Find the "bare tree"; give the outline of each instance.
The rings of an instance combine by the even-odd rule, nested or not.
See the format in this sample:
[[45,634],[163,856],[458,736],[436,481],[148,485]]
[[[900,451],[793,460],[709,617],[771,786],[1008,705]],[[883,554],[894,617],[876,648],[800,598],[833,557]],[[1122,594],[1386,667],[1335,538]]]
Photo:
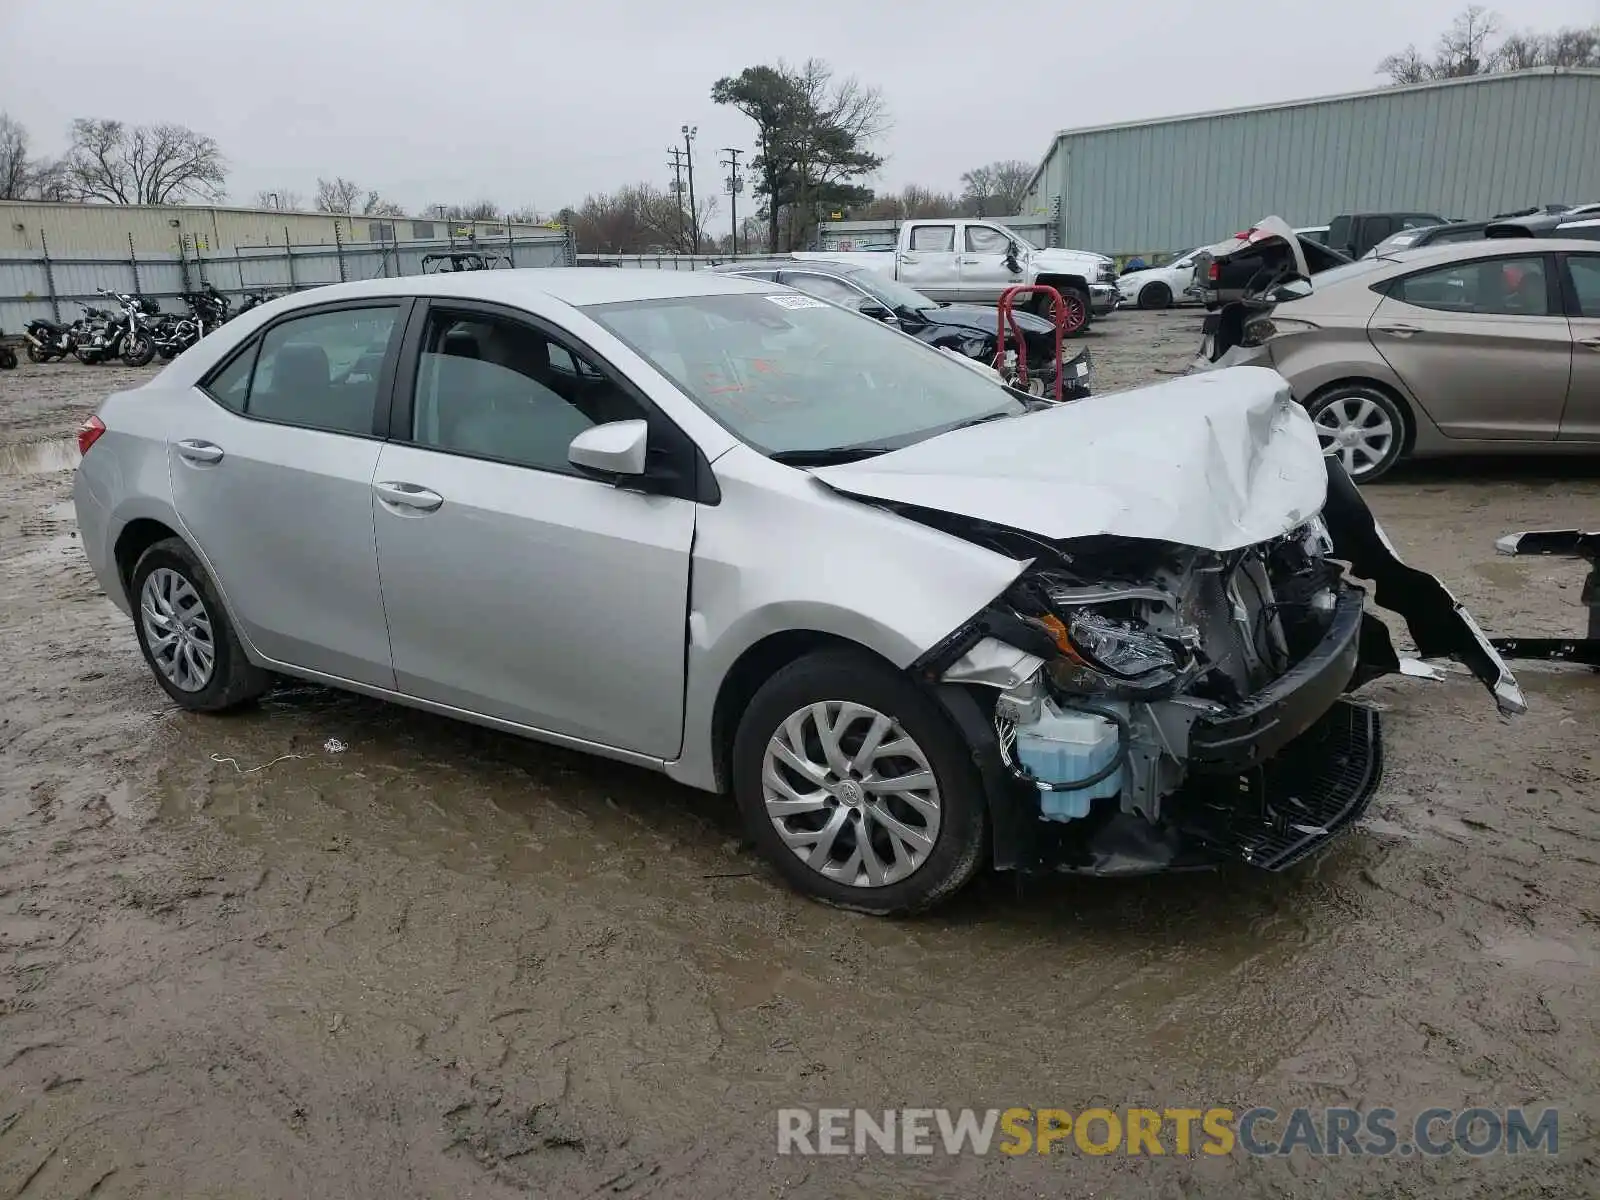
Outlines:
[[221,200],[225,194],[227,163],[214,138],[176,124],[132,126],[111,119],[77,119],[72,122],[70,147],[61,167],[68,187],[76,199],[122,204],[177,204],[192,200]]
[[[591,195],[576,209],[567,214],[576,241],[581,250],[591,253],[688,253],[693,241],[693,219],[676,196],[648,182],[624,187],[612,193]],[[702,220],[715,213],[714,197],[709,197],[698,206]]]
[[1502,23],[1498,15],[1476,4],[1459,13],[1449,30],[1439,38],[1433,58],[1424,57],[1413,44],[1379,62],[1378,71],[1388,76],[1397,85],[1543,67],[1600,67],[1600,25],[1564,28],[1548,34],[1530,30],[1508,35],[1496,45],[1491,44]]
[[33,176],[33,165],[28,155],[29,141],[25,127],[0,111],[0,199],[17,200],[28,198],[32,190]]
[[317,190],[314,202],[316,210],[323,213],[350,214],[356,210],[357,201],[361,194],[361,189],[357,183],[340,175],[330,179],[319,177],[317,181]]
[[290,189],[267,189],[255,192],[253,200],[256,207],[280,209],[284,211],[303,211],[304,201],[303,195]]
[[863,219],[892,220],[896,221],[921,218],[952,217],[961,211],[962,201],[951,192],[937,192],[919,185],[908,185],[899,194],[876,197],[867,204],[854,210],[857,216]]
[[1440,36],[1434,62],[1435,78],[1453,78],[1468,77],[1486,73],[1493,69],[1493,57],[1488,45],[1489,39],[1500,29],[1499,17],[1480,5],[1471,5],[1455,18],[1451,29]]
[[1013,215],[1018,212],[1035,168],[1033,164],[1023,160],[1001,160],[974,169],[960,176],[963,184],[962,204],[968,215],[981,216]]

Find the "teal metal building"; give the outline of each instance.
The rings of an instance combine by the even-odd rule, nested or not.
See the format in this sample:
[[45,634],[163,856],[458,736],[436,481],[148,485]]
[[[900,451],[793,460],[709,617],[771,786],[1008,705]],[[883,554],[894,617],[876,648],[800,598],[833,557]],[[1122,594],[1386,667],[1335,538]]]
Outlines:
[[1063,131],[1056,136],[1030,184],[1022,215],[1050,218],[1054,244],[1124,256],[1181,251],[1222,239],[1266,215],[1279,215],[1295,227],[1321,225],[1340,213],[1392,210],[1433,212],[1449,218],[1477,219],[1535,204],[1600,202],[1600,69],[1544,68],[1153,120]]

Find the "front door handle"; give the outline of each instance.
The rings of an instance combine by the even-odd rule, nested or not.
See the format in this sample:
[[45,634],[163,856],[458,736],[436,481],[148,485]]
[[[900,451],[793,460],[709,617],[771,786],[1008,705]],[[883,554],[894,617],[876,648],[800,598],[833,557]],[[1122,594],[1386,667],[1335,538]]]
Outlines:
[[443,504],[443,497],[437,493],[412,483],[390,481],[373,484],[374,490],[382,501],[395,506],[429,513],[437,509]]
[[1583,338],[1577,339],[1577,344],[1596,351],[1600,351],[1600,337],[1593,337],[1591,338]]
[[965,258],[961,260],[963,265],[982,265],[981,260],[974,258]]
[[1404,338],[1409,337],[1422,331],[1420,328],[1402,324],[1384,325],[1375,327],[1376,331]]
[[211,442],[195,439],[186,439],[178,441],[177,446],[179,455],[190,462],[202,464],[214,464],[221,461],[225,455],[223,449]]

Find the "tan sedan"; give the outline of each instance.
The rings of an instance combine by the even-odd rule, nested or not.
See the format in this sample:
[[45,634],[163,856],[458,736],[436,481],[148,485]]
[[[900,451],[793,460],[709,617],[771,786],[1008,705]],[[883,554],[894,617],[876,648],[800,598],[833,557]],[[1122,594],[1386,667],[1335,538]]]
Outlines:
[[1600,450],[1600,241],[1506,238],[1412,250],[1360,261],[1270,287],[1221,323],[1210,357],[1215,365],[1270,365],[1280,372],[1312,415],[1325,452],[1337,455],[1357,482],[1375,481],[1403,457],[1472,453],[1592,453]]

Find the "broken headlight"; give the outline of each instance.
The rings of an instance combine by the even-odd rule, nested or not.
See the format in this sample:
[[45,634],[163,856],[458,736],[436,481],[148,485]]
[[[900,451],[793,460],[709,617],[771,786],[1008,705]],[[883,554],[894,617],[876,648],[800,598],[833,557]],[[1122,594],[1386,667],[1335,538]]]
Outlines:
[[1084,664],[1124,681],[1136,681],[1157,672],[1176,670],[1178,663],[1174,651],[1162,638],[1151,632],[1143,631],[1090,609],[1082,609],[1070,614],[1065,624],[1068,642]]

